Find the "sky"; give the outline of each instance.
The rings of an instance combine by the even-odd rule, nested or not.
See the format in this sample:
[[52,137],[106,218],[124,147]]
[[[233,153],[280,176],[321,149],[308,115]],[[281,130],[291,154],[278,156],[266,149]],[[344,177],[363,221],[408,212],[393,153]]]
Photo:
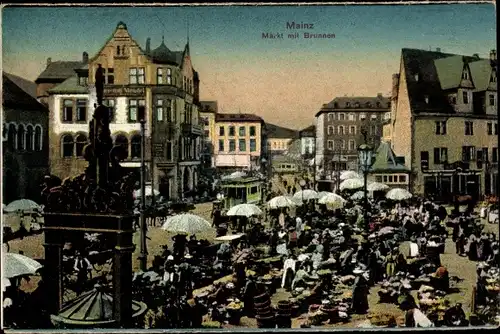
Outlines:
[[[399,72],[401,48],[433,49],[440,48],[442,52],[488,57],[490,49],[496,49],[496,20],[494,4],[449,4],[445,5],[369,5],[293,6],[228,6],[168,7],[5,7],[2,13],[2,65],[4,71],[33,80],[45,69],[47,57],[56,60],[79,60],[85,50],[92,58],[112,34],[118,22],[123,21],[134,39],[144,48],[147,37],[151,37],[151,48],[159,46],[163,34],[167,46],[173,50],[183,50],[188,34],[193,65],[200,77],[200,94],[202,100],[218,100],[220,111],[250,113],[263,117],[266,122],[301,130],[313,123],[315,114],[326,103],[339,96],[375,96],[379,93],[389,96],[391,88],[391,75]],[[319,34],[334,34],[336,38],[320,39],[304,38],[304,32]],[[292,22],[312,25],[312,29],[289,29],[286,24]],[[283,34],[283,38],[263,38],[263,33]],[[299,32],[299,38],[288,38],[295,32]]]

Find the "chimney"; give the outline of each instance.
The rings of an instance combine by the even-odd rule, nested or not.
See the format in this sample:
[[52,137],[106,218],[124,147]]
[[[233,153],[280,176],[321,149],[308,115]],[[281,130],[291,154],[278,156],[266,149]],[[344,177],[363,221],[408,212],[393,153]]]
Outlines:
[[48,58],[47,59],[46,65],[49,66],[51,63],[52,62],[50,57]]
[[149,38],[147,38],[146,45],[146,54],[149,54],[151,51],[150,42],[151,44],[151,39]]
[[441,48],[436,48],[436,52],[441,53]]
[[497,59],[497,57],[496,50],[491,50],[490,53],[490,60],[492,61],[496,61]]
[[400,75],[396,73],[392,75],[392,99],[397,99],[398,95],[398,92]]
[[83,52],[82,57],[82,59],[83,63],[87,64],[89,61],[89,56],[87,52]]

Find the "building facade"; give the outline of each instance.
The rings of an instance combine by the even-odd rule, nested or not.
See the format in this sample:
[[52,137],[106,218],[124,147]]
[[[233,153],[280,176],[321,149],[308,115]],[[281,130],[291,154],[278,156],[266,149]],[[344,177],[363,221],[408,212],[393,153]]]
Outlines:
[[202,160],[202,164],[203,168],[208,168],[215,167],[215,160],[213,159],[214,153],[214,149],[216,130],[215,120],[218,112],[218,106],[217,101],[200,101],[200,117],[202,121],[204,128],[203,139]]
[[215,119],[215,130],[213,142],[214,152],[214,167],[232,170],[243,169],[259,169],[261,165],[261,160],[265,153],[264,120],[258,116],[251,114],[216,114]]
[[317,159],[316,163],[317,169],[322,171],[322,177],[328,179],[332,178],[333,173],[337,174],[342,171],[347,170],[357,170],[358,160],[357,147],[364,142],[363,132],[366,131],[367,142],[374,147],[378,147],[381,139],[383,122],[386,114],[390,109],[390,99],[379,94],[375,97],[338,97],[334,99],[329,103],[323,105],[321,109],[316,115],[316,141],[318,149],[316,153]]
[[300,146],[300,152],[303,158],[306,159],[312,159],[314,155],[315,147],[315,132],[316,130],[314,125],[312,125],[300,131],[299,130]]
[[298,132],[292,129],[287,128],[268,123],[266,123],[266,132],[267,136],[268,146],[270,150],[270,154],[275,155],[281,155],[285,153],[288,149],[290,144],[294,139],[298,138]]
[[411,178],[410,187],[414,193],[449,201],[454,195],[467,194],[479,199],[484,195],[497,194],[498,166],[498,119],[497,115],[496,50],[491,50],[490,59],[482,59],[478,55],[466,56],[444,53],[440,51],[427,51],[403,48],[397,92],[397,105],[391,117],[391,137],[393,149],[397,155],[404,157],[411,170]]
[[25,79],[3,72],[3,100],[2,98],[3,118],[2,140],[3,146],[3,173],[2,188],[3,192],[2,199],[3,203],[7,204],[14,200],[25,198],[34,200],[39,203],[41,199],[41,185],[44,177],[49,171],[49,142],[48,138],[49,120],[49,112],[47,108],[36,100],[36,84]]
[[51,169],[55,175],[67,176],[82,172],[86,165],[82,151],[84,144],[88,139],[88,124],[97,101],[94,86],[95,73],[100,65],[103,69],[105,78],[104,95],[104,104],[110,108],[111,119],[110,128],[115,148],[114,152],[120,160],[123,167],[134,173],[138,174],[141,164],[141,136],[140,113],[144,109],[146,119],[145,128],[147,179],[164,198],[175,200],[183,197],[186,193],[195,189],[197,182],[203,131],[199,118],[198,103],[199,78],[191,63],[188,43],[182,51],[172,51],[167,48],[163,40],[158,48],[151,50],[149,38],[144,49],[131,37],[125,24],[120,21],[114,32],[94,57],[71,77],[49,90],[49,101],[51,113]]

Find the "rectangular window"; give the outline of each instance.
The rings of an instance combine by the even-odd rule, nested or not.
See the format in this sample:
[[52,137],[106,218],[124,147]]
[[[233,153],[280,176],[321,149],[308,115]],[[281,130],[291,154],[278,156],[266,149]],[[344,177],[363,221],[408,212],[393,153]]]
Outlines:
[[143,68],[130,68],[129,71],[129,83],[132,84],[144,84],[145,82],[145,69]]
[[487,122],[487,133],[488,135],[492,135],[493,133],[493,123],[489,122],[488,124]]
[[447,131],[446,126],[446,121],[436,121],[435,124],[435,134],[438,135],[446,135]]
[[356,117],[355,114],[349,114],[349,121],[355,121]]
[[246,140],[244,139],[239,139],[239,151],[242,152],[246,152]]
[[236,149],[236,144],[234,139],[230,139],[232,140],[229,140],[229,152],[234,152]]
[[339,114],[339,119],[340,121],[344,121],[345,119],[345,115],[342,113]]
[[355,146],[355,141],[353,140],[349,140],[349,149],[350,151],[354,151],[356,149]]
[[483,148],[482,149],[483,153],[482,154],[484,161],[489,161],[489,154],[488,149],[489,148],[485,147]]
[[495,104],[495,95],[493,94],[489,94],[489,102],[490,106],[494,106]]
[[333,121],[335,117],[333,116],[336,114],[333,113],[329,113],[328,116],[328,120],[329,122]]
[[164,120],[164,116],[163,101],[162,99],[158,99],[156,105],[156,120],[160,122],[163,122]]
[[235,127],[233,126],[229,126],[229,136],[233,137],[234,135],[235,137]]
[[105,79],[105,83],[108,84],[114,84],[114,69],[112,68],[103,68],[103,74]]
[[224,126],[220,126],[219,129],[219,136],[223,136],[225,135]]
[[388,182],[388,177],[389,176],[385,175],[383,177],[383,182],[386,183]]
[[391,183],[393,182],[393,177],[394,176],[390,175],[388,177],[388,182]]
[[498,123],[494,123],[494,135],[498,135]]
[[246,128],[244,126],[240,126],[239,129],[239,135],[240,137],[244,137],[246,134]]
[[173,157],[172,151],[173,153],[172,146],[172,142],[168,141],[166,143],[166,158],[168,161],[172,161]]
[[220,152],[224,152],[225,148],[224,147],[224,140],[220,139],[219,142],[219,150]]
[[468,104],[469,103],[469,99],[468,92],[466,91],[464,91],[462,95],[463,95],[463,102],[464,104]]
[[332,135],[333,133],[333,126],[328,126],[328,135]]
[[483,165],[483,151],[481,150],[479,150],[476,152],[477,156],[476,161],[476,165],[478,169],[482,169]]
[[350,134],[356,134],[356,126],[350,126],[349,131]]
[[447,163],[448,158],[447,155],[447,148],[434,148],[434,164],[440,164]]
[[328,149],[330,150],[333,150],[334,148],[334,141],[332,140],[328,140],[327,145],[328,145]]
[[169,85],[173,84],[172,83],[172,70],[169,68],[167,68],[167,82],[165,82]]
[[256,152],[256,139],[250,139],[250,152]]
[[73,120],[73,100],[68,99],[64,99],[66,100],[63,100],[63,122],[72,122]]
[[473,126],[473,122],[471,121],[466,121],[464,122],[465,128],[465,135],[469,135],[470,136],[474,135]]
[[145,100],[141,100],[131,99],[130,101],[129,99],[128,110],[128,122],[130,123],[134,123],[138,121],[138,107],[142,107],[145,106]]
[[76,102],[77,113],[76,114],[76,121],[81,122],[86,122],[87,120],[87,100],[85,99],[78,99]]
[[497,163],[498,161],[498,149],[497,147],[493,147],[492,150],[492,161],[493,163]]
[[174,120],[172,106],[172,100],[168,99],[167,98],[165,107],[166,109],[166,114],[167,122],[173,122]]
[[399,183],[406,183],[406,175],[400,175],[399,178]]
[[250,136],[256,136],[256,127],[254,126],[250,126],[250,130],[249,133],[250,131]]
[[420,154],[421,168],[424,169],[428,169],[429,163],[429,152],[427,151],[421,151]]
[[383,182],[382,177],[383,176],[377,175],[376,178],[376,182],[381,182],[379,183]]
[[476,155],[474,146],[463,146],[462,149],[462,161],[470,161],[474,160]]
[[158,85],[164,84],[164,75],[163,68],[158,68],[157,71],[157,84],[160,84]]
[[114,99],[105,99],[103,102],[103,104],[109,108],[110,116],[110,122],[114,122],[116,121],[115,116],[115,107],[116,103]]

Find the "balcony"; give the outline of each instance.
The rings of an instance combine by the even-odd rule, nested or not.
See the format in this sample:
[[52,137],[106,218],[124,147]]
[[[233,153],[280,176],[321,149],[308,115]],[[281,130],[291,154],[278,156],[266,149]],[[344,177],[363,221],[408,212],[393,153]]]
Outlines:
[[181,124],[182,134],[185,136],[200,136],[203,134],[204,130],[203,125],[193,124],[183,123]]

